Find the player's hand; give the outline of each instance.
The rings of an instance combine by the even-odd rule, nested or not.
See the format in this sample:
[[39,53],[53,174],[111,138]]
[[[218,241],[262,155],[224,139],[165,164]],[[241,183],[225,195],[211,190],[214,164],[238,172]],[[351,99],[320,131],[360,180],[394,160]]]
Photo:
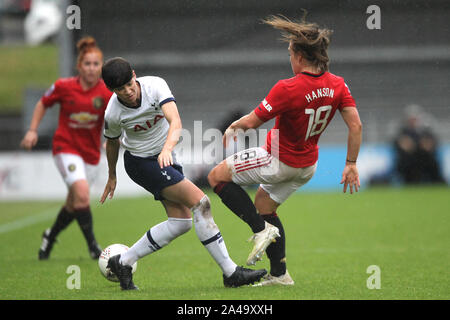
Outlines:
[[353,164],[346,164],[346,166],[345,166],[340,184],[344,184],[343,188],[343,192],[346,193],[347,189],[348,186],[351,194],[353,194],[353,189],[356,193],[360,187],[360,183],[359,176],[356,164],[352,163]]
[[223,145],[226,149],[228,146],[228,145],[230,138],[234,138],[232,139],[236,142],[237,141],[237,137],[236,132],[233,128],[232,130],[229,126],[229,128],[227,128],[223,136]]
[[110,176],[105,187],[104,192],[99,202],[103,204],[108,196],[109,196],[109,199],[112,199],[113,197],[117,182],[117,180],[115,176],[114,177]]
[[38,134],[36,130],[29,130],[25,135],[23,139],[20,144],[21,147],[27,150],[31,150],[36,144],[38,140]]
[[172,152],[168,150],[164,149],[163,149],[159,155],[157,160],[159,164],[161,169],[168,166],[173,165],[173,163]]

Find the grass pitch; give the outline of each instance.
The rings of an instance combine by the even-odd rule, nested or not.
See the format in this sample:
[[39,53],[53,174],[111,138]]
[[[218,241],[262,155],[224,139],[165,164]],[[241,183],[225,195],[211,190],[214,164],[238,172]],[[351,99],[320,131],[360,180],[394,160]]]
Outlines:
[[[84,239],[75,221],[60,235],[48,261],[37,261],[37,255],[43,230],[51,225],[62,202],[48,202],[0,203],[0,299],[84,299],[219,300],[250,300],[355,299],[450,299],[450,284],[448,274],[450,263],[450,214],[449,187],[423,187],[399,189],[367,189],[353,195],[337,193],[295,193],[278,211],[287,234],[287,267],[296,284],[290,287],[258,287],[224,288],[220,270],[198,240],[193,229],[163,249],[139,261],[134,280],[141,290],[134,292],[122,292],[117,284],[103,278],[98,269],[97,262],[90,259]],[[104,247],[113,243],[122,243],[130,246],[152,226],[166,219],[162,206],[150,196],[145,198],[108,200],[102,207],[93,200],[94,226],[98,242]],[[251,236],[250,229],[225,207],[214,193],[208,193],[212,202],[213,214],[225,240],[231,257],[237,264],[244,265],[252,246],[245,240]],[[381,289],[368,289],[367,280],[371,275],[366,269],[373,265],[379,266]],[[66,285],[73,273],[67,273],[68,267],[74,265],[80,268],[80,289],[69,289]],[[265,257],[256,267],[270,267]]]

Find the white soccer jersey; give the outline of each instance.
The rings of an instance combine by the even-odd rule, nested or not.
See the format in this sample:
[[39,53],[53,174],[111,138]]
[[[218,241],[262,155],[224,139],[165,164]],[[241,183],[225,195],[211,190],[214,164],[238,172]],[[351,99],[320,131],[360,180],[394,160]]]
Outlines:
[[112,139],[121,137],[122,146],[133,155],[140,157],[146,157],[156,155],[160,153],[166,140],[169,126],[160,107],[166,103],[175,100],[167,84],[164,79],[153,76],[142,77],[135,79],[139,82],[141,89],[141,105],[137,108],[128,107],[119,102],[117,95],[114,93],[110,99],[105,114],[105,122],[104,137]]

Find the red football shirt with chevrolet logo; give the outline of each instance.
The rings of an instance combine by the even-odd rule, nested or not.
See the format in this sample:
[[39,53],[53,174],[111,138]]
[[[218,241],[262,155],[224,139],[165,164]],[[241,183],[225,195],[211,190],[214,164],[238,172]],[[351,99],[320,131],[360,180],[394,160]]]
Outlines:
[[356,107],[355,102],[343,78],[328,72],[317,74],[303,72],[290,79],[280,80],[271,90],[267,96],[253,112],[264,122],[276,117],[275,125],[267,135],[265,148],[282,162],[292,167],[301,168],[315,164],[318,158],[318,139],[328,125],[337,110],[346,107]]
[[105,109],[112,94],[106,87],[102,79],[95,86],[85,91],[82,88],[78,77],[72,77],[70,78],[61,78],[54,83],[41,99],[42,102],[45,107],[50,107],[56,103],[60,103],[60,109],[58,126],[53,138],[53,155],[60,153],[67,153],[76,154],[82,157],[85,162],[91,164],[98,164],[100,157],[101,136],[103,127]]

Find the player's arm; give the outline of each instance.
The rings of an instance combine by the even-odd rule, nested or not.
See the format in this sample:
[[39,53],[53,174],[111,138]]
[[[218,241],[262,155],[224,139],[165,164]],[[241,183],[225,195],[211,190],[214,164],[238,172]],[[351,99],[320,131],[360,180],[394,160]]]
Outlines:
[[100,200],[101,203],[103,204],[109,194],[110,200],[113,197],[117,182],[116,171],[116,167],[119,153],[120,143],[118,138],[114,139],[107,138],[106,143],[106,154],[108,165],[108,180],[105,187],[104,192]]
[[349,130],[347,144],[347,153],[346,164],[343,173],[342,177],[341,184],[344,184],[343,191],[345,193],[348,186],[352,195],[354,188],[356,193],[360,185],[359,176],[357,167],[356,163],[358,156],[362,139],[362,125],[357,109],[354,107],[344,107],[340,112]]
[[38,140],[38,131],[37,131],[40,123],[46,112],[46,109],[44,105],[40,99],[35,106],[29,129],[22,140],[20,146],[25,149],[30,150],[35,146]]
[[228,142],[231,137],[236,141],[236,136],[239,130],[243,130],[244,132],[249,129],[255,129],[259,127],[264,123],[284,112],[287,111],[290,105],[290,96],[286,89],[283,81],[278,81],[270,91],[266,97],[253,111],[234,122],[227,128],[223,137],[223,145],[227,147]]
[[224,146],[227,146],[229,140],[232,136],[236,141],[236,137],[238,130],[241,130],[245,132],[245,131],[249,129],[255,129],[262,125],[264,122],[256,115],[254,111],[252,111],[252,112],[242,117],[231,124],[227,129],[224,134],[223,138],[223,142]]
[[161,168],[171,165],[173,165],[172,151],[178,142],[180,137],[182,126],[181,118],[180,118],[176,104],[174,101],[171,101],[166,103],[161,106],[161,110],[163,111],[165,117],[169,124],[169,129],[166,141],[161,152],[158,157],[158,162]]

